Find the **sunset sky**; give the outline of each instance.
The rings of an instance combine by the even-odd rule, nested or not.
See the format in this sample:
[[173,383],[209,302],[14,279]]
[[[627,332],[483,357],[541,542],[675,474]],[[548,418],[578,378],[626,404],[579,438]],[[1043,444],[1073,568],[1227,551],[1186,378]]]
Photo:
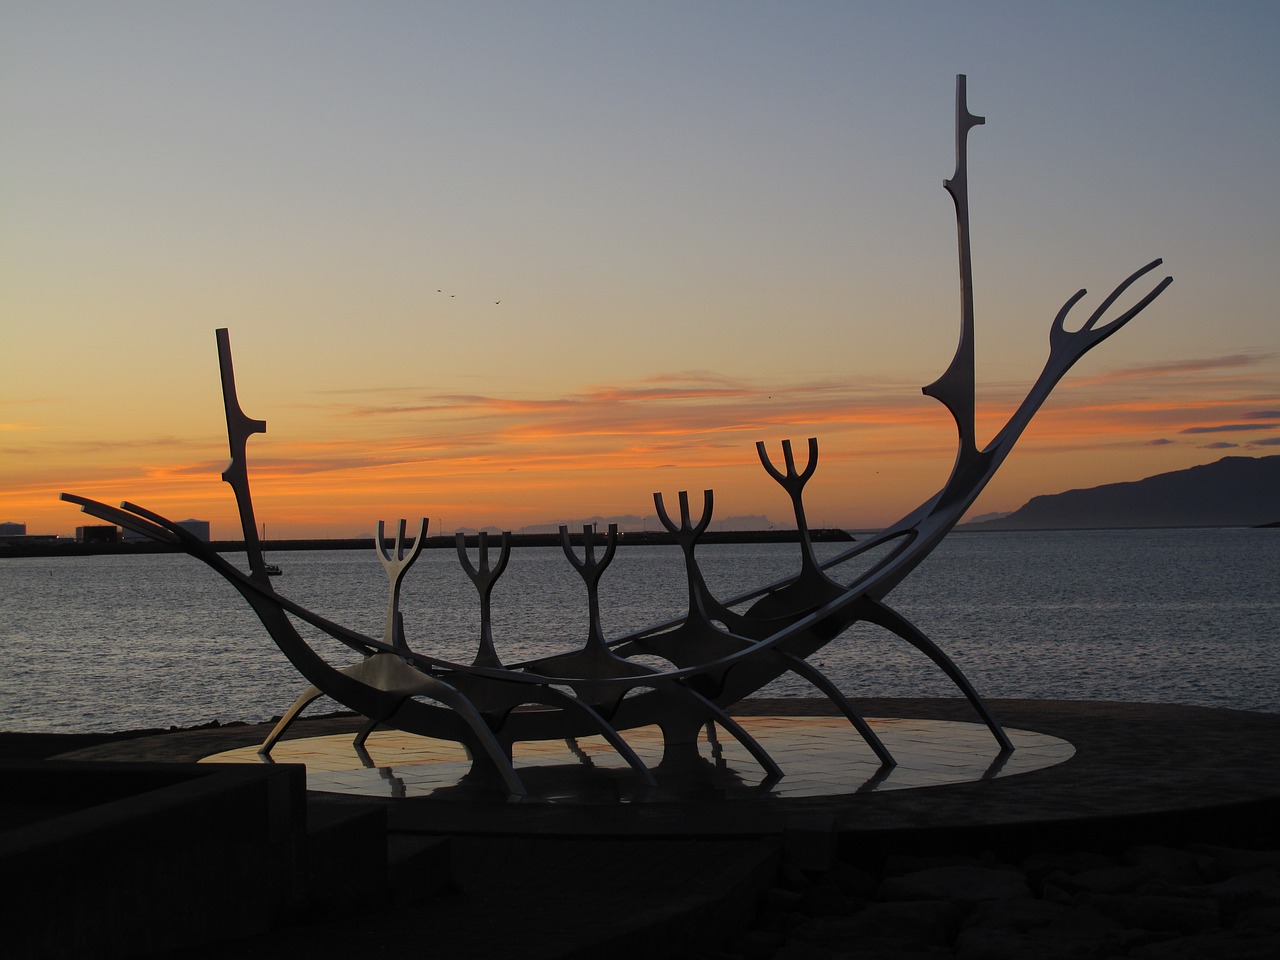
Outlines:
[[805,496],[812,524],[864,528],[894,520],[945,482],[954,452],[954,426],[942,405],[920,393],[949,363],[959,329],[954,214],[941,182],[954,171],[954,75],[967,73],[970,109],[988,120],[969,137],[981,432],[993,434],[1043,366],[1052,317],[1081,286],[1090,291],[1071,316],[1079,323],[1128,274],[1158,256],[1175,282],[1149,309],[1070,373],[973,512],[1012,511],[1034,495],[1142,477],[1235,455],[1280,455],[1280,3],[946,3],[554,2],[4,2],[0,18],[0,521],[26,522],[29,532],[67,534],[88,519],[57,497],[63,490],[114,503],[127,498],[176,519],[211,519],[215,538],[236,536],[213,330],[229,327],[243,408],[270,426],[249,444],[255,502],[272,538],[368,534],[380,519],[431,517],[431,532],[652,515],[652,492],[716,490],[716,519],[762,515],[789,524],[787,499],[759,467],[753,443],[819,437],[822,462]]

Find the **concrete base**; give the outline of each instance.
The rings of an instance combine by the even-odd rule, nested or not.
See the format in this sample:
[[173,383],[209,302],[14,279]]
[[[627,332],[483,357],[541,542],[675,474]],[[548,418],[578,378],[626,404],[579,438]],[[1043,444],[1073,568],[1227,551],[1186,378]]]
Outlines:
[[0,806],[0,874],[10,879],[4,898],[6,956],[39,957],[126,956],[266,933],[306,898],[306,811],[303,767],[256,767],[179,764],[46,761],[2,761],[0,767],[6,790]]
[[[426,942],[444,956],[545,958],[642,955],[647,933],[663,932],[671,949],[700,943],[693,934],[739,929],[767,887],[778,882],[780,863],[794,870],[822,870],[838,862],[870,864],[888,854],[993,851],[1010,858],[1032,851],[1199,841],[1280,848],[1280,715],[1133,703],[992,701],[1003,724],[1069,742],[1075,751],[1068,761],[1017,775],[909,789],[654,803],[447,801],[429,797],[373,800],[313,794],[311,802],[377,804],[384,810],[392,838],[451,837],[453,894],[405,911],[358,909],[235,946],[238,958],[265,958],[310,951],[362,955],[374,949],[395,953],[421,950]],[[189,761],[261,742],[263,727],[226,727],[156,736],[85,748],[76,757]],[[865,715],[967,722],[973,719],[963,700],[863,700],[856,704]],[[829,716],[826,705],[811,700],[744,703],[738,715]],[[361,724],[354,718],[300,722],[299,738],[355,733]],[[210,950],[190,956],[226,956]]]

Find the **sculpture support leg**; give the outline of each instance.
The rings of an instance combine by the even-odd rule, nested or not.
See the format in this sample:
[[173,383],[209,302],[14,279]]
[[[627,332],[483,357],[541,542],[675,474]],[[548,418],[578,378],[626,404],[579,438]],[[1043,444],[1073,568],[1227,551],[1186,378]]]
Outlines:
[[[681,691],[684,699],[692,699],[709,715],[714,722],[719,724],[738,740],[766,772],[768,779],[775,779],[783,777],[783,771],[758,741],[754,738],[735,720],[720,707],[700,694],[682,685],[674,685]],[[671,688],[663,686],[664,691]]]
[[323,691],[314,685],[310,683],[289,708],[273,728],[258,750],[259,756],[268,757],[275,744],[285,731],[307,706],[323,695]]
[[896,766],[896,761],[878,736],[833,682],[809,663],[801,658],[785,653],[780,654],[789,664],[791,670],[809,682],[826,696],[842,713],[851,723],[875,753],[883,766],[888,767]]
[[922,632],[913,624],[892,608],[868,598],[865,602],[864,619],[889,630],[917,648],[939,666],[964,694],[991,731],[1003,751],[1011,751],[1015,748],[1002,727],[991,713],[976,690],[955,663]]
[[647,786],[657,786],[652,773],[617,730],[586,702],[549,687],[540,692],[550,695],[550,699],[587,715],[614,749],[642,779]]
[[353,740],[353,745],[358,752],[364,750],[368,737],[386,718],[369,718],[368,722],[357,734]]

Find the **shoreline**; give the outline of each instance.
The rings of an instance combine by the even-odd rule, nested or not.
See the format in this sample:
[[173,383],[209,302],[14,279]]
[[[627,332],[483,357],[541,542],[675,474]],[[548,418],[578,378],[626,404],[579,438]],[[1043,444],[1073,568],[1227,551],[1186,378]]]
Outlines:
[[[116,543],[88,543],[58,540],[27,543],[0,543],[0,559],[12,558],[184,553],[178,545],[151,541]],[[300,551],[345,550],[374,550],[375,537],[354,538],[265,540],[261,542],[262,549],[268,553]],[[700,538],[699,545],[800,543],[800,534],[794,529],[756,531],[705,531]],[[667,531],[630,531],[619,533],[619,545],[672,545],[677,542]],[[559,533],[511,533],[511,547],[560,547],[561,539]],[[852,543],[856,538],[846,530],[832,528],[810,530],[810,541]],[[427,536],[423,549],[455,548],[456,534]],[[220,540],[208,542],[217,553],[244,552],[245,541]],[[584,535],[580,531],[569,535],[572,544],[581,546]],[[478,534],[469,531],[465,535],[468,546],[476,544]],[[395,538],[384,538],[384,543],[390,550],[395,548]],[[489,535],[496,540],[501,534],[489,531]]]
[[[77,557],[107,555],[141,555],[185,552],[178,545],[153,541],[125,542],[78,542],[68,538],[35,537],[30,542],[0,541],[0,559]],[[985,523],[957,525],[951,534],[1030,534],[1113,531],[1251,529],[1256,530],[1280,528],[1280,521],[1259,524],[1211,525],[1157,525],[1049,527],[989,526]],[[260,545],[265,553],[346,550],[373,550],[374,537],[355,538],[283,539],[262,541]],[[794,529],[757,531],[704,531],[698,545],[799,543],[801,535]],[[854,543],[881,531],[871,529],[820,528],[808,531],[813,543]],[[675,539],[665,531],[620,531],[618,545],[659,546],[675,545]],[[559,547],[562,542],[558,533],[511,533],[510,540],[512,547]],[[447,549],[456,547],[456,534],[427,536],[423,549]],[[246,548],[242,540],[214,540],[209,544],[217,553],[243,553]],[[469,548],[476,545],[478,532],[468,532],[464,535]],[[571,544],[582,546],[583,534],[570,533]],[[395,538],[383,538],[387,549],[395,549]],[[485,531],[495,540],[502,535],[496,531]]]

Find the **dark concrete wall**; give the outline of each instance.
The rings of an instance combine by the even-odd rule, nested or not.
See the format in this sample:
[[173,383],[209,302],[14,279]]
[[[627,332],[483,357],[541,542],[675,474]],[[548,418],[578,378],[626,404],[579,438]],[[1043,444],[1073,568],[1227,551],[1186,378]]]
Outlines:
[[[11,957],[128,957],[261,933],[305,896],[306,854],[305,768],[295,765],[274,766],[6,761],[0,764],[0,869],[7,880],[5,954]],[[54,815],[41,817],[42,806]]]

